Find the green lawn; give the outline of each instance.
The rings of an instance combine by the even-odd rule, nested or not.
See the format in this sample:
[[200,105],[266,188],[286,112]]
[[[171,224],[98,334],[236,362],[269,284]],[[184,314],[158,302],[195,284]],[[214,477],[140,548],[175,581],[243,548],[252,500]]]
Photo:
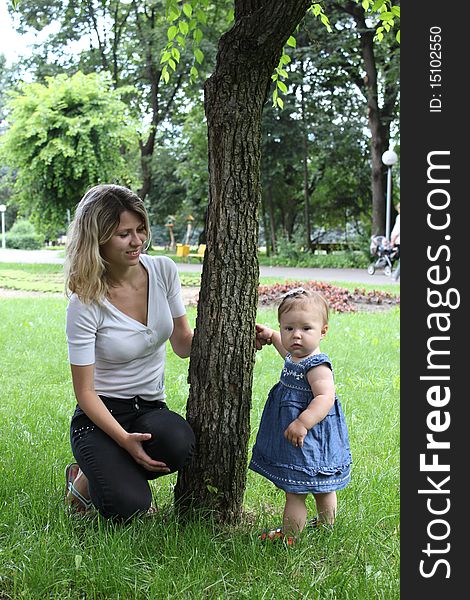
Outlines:
[[[172,513],[172,491],[177,475],[167,476],[154,485],[155,499],[162,512],[154,518],[138,520],[126,526],[114,526],[96,517],[89,520],[68,517],[63,507],[64,467],[72,458],[68,437],[69,420],[74,406],[64,330],[66,301],[62,298],[44,296],[0,300],[1,385],[0,428],[0,598],[18,599],[129,600],[230,598],[265,599],[312,598],[316,600],[379,599],[399,599],[399,308],[375,313],[332,314],[329,334],[321,348],[332,356],[338,392],[344,408],[350,432],[354,465],[351,485],[339,493],[339,515],[333,531],[308,531],[295,548],[261,545],[256,536],[261,528],[280,524],[283,502],[282,494],[261,477],[249,471],[245,498],[246,516],[237,528],[219,528],[203,521],[182,526]],[[251,445],[269,388],[277,381],[283,363],[271,346],[257,354],[254,378]],[[176,358],[169,348],[166,375],[169,406],[183,414],[187,393],[187,361]],[[260,310],[258,320],[275,326],[275,311]],[[195,308],[188,313],[194,325]]]

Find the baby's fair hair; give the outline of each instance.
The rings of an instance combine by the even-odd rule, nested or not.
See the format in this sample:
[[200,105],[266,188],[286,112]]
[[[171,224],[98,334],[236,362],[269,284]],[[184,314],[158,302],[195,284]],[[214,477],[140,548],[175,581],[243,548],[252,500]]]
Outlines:
[[329,312],[329,306],[323,295],[319,292],[307,290],[303,288],[295,288],[283,295],[281,302],[278,308],[278,319],[280,323],[281,316],[296,307],[303,306],[311,306],[319,311],[323,321],[323,325],[328,324]]

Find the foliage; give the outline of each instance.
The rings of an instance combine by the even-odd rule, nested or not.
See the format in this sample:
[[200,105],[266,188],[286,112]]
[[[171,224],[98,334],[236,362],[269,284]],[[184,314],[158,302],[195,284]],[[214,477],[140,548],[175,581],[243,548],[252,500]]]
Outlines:
[[331,310],[341,313],[357,312],[359,305],[373,304],[374,305],[392,305],[399,304],[400,300],[399,296],[382,290],[373,290],[367,291],[361,288],[355,288],[353,292],[346,288],[341,287],[322,281],[289,281],[291,282],[278,283],[271,285],[263,285],[259,287],[259,301],[261,305],[268,305],[280,302],[283,295],[292,289],[301,287],[307,290],[320,292],[328,302]]
[[196,103],[180,115],[172,131],[159,136],[153,164],[153,184],[148,199],[149,207],[153,222],[164,226],[167,215],[172,214],[175,218],[175,236],[178,241],[184,238],[187,216],[191,215],[196,219],[193,223],[194,229],[203,228],[207,206],[208,190],[207,146],[207,128],[201,103]]
[[[22,0],[15,15],[22,30],[42,31],[52,22],[60,23],[60,28],[49,35],[45,41],[38,45],[37,50],[30,60],[22,61],[22,68],[27,67],[40,82],[48,76],[66,72],[72,75],[79,69],[86,73],[108,73],[116,89],[126,89],[121,98],[139,123],[140,195],[145,199],[152,191],[153,183],[160,175],[151,171],[157,163],[158,144],[178,122],[178,113],[186,111],[186,105],[201,102],[200,83],[214,63],[216,42],[230,21],[229,1],[206,2],[207,6],[197,8],[195,0],[180,3],[172,0],[161,2],[131,2],[91,0],[85,3],[38,0]],[[173,26],[175,15],[181,14],[181,28],[177,36],[168,40],[168,28]],[[192,84],[197,64],[199,82]],[[175,76],[168,81],[168,67]],[[197,61],[204,58],[203,66]]]
[[46,85],[35,83],[23,84],[18,92],[13,94],[9,104],[9,128],[0,141],[2,154],[6,162],[18,171],[14,189],[22,214],[29,215],[43,233],[55,237],[66,229],[66,211],[73,208],[87,188],[101,182],[116,182],[132,186],[135,180],[128,153],[136,148],[136,126],[118,92],[111,89],[109,78],[95,74],[85,75],[79,72],[73,76],[59,75],[54,78],[47,78]]
[[[355,0],[356,3],[361,5],[365,12],[370,16],[375,17],[379,20],[374,26],[375,32],[374,41],[381,42],[384,40],[384,30],[388,35],[400,20],[400,6],[393,4],[391,0]],[[297,40],[295,36],[290,36],[287,41],[280,58],[279,63],[272,76],[275,86],[272,95],[272,107],[283,109],[284,105],[284,101],[279,94],[289,92],[285,81],[290,77],[285,67],[291,62],[291,57],[286,51],[288,47],[292,48],[296,48],[297,44]],[[324,10],[323,4],[320,0],[319,2],[314,2],[307,12],[320,19],[328,34],[333,32],[330,20]],[[400,43],[400,30],[398,29],[395,35],[395,39]]]
[[32,250],[41,248],[44,242],[44,236],[36,233],[33,224],[27,220],[21,219],[16,221],[9,231],[6,236],[6,243],[9,248]]
[[192,82],[196,81],[199,76],[198,66],[204,61],[204,53],[201,48],[201,42],[204,36],[202,26],[207,24],[207,18],[208,0],[189,0],[181,5],[177,0],[167,0],[166,17],[170,25],[167,30],[168,42],[162,51],[160,62],[163,66],[162,71],[162,77],[165,83],[169,82],[171,70],[175,72],[180,61],[181,53],[187,51],[189,45],[188,42],[191,38],[191,52],[193,56],[193,62],[190,68],[189,75]]

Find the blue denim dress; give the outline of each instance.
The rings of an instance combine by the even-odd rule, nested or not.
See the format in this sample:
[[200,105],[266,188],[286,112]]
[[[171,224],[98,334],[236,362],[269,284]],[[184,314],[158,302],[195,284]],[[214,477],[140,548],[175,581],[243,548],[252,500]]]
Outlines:
[[285,439],[284,433],[290,423],[297,418],[299,414],[307,408],[313,398],[312,390],[307,379],[307,373],[310,369],[325,363],[332,369],[331,362],[326,354],[321,353],[306,358],[299,362],[292,361],[291,355],[287,354],[280,380],[270,391],[262,416],[249,468],[270,480],[279,488],[287,492],[300,494],[313,493],[326,493],[344,488],[350,482],[351,456],[348,432],[343,411],[339,399],[335,397],[335,403],[325,418],[311,429],[306,436],[302,448],[295,447]]

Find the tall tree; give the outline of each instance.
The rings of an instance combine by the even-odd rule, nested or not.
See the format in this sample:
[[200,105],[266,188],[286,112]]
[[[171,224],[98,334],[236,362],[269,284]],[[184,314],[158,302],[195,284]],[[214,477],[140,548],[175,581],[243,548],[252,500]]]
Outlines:
[[[159,128],[171,117],[177,95],[182,93],[182,87],[188,88],[188,76],[195,60],[189,41],[184,43],[187,47],[186,51],[176,50],[171,60],[176,72],[169,82],[165,82],[161,52],[167,42],[167,9],[170,4],[179,4],[168,0],[123,1],[119,0],[88,0],[82,3],[71,0],[21,0],[17,5],[15,14],[19,21],[21,31],[31,29],[41,31],[52,22],[60,23],[60,29],[49,35],[46,41],[38,46],[37,51],[29,61],[29,67],[39,81],[45,77],[65,71],[73,75],[78,68],[85,73],[100,72],[109,72],[115,88],[127,88],[128,94],[123,97],[141,123],[139,142],[141,173],[140,197],[145,198],[151,190],[153,158]],[[227,22],[226,14],[211,3],[200,17],[206,22],[211,15],[213,28],[206,27],[208,36],[204,38],[206,61],[211,55],[210,35],[217,37]],[[195,21],[188,18],[185,22],[188,28],[195,27]],[[89,48],[78,42],[84,39],[89,39]]]
[[258,222],[258,208],[260,200],[260,161],[262,109],[270,87],[272,73],[279,61],[283,47],[311,4],[310,0],[235,0],[235,21],[233,27],[220,39],[215,70],[205,84],[205,110],[208,126],[209,168],[209,200],[207,220],[207,252],[205,257],[195,333],[190,360],[190,394],[187,407],[187,417],[196,434],[197,442],[195,457],[190,466],[179,473],[176,489],[176,499],[181,507],[197,506],[214,511],[225,521],[235,521],[240,515],[245,487],[255,343],[254,338],[259,270],[257,256]]
[[385,230],[385,205],[386,169],[381,158],[384,151],[388,149],[390,140],[390,126],[397,114],[399,93],[399,45],[395,37],[389,36],[383,42],[387,52],[379,45],[373,43],[380,21],[369,22],[367,13],[361,4],[352,0],[347,0],[343,2],[333,2],[332,6],[340,13],[348,15],[354,20],[356,36],[359,42],[361,65],[354,64],[343,52],[344,66],[352,79],[366,99],[368,124],[370,132],[372,212],[372,234],[383,234]]

